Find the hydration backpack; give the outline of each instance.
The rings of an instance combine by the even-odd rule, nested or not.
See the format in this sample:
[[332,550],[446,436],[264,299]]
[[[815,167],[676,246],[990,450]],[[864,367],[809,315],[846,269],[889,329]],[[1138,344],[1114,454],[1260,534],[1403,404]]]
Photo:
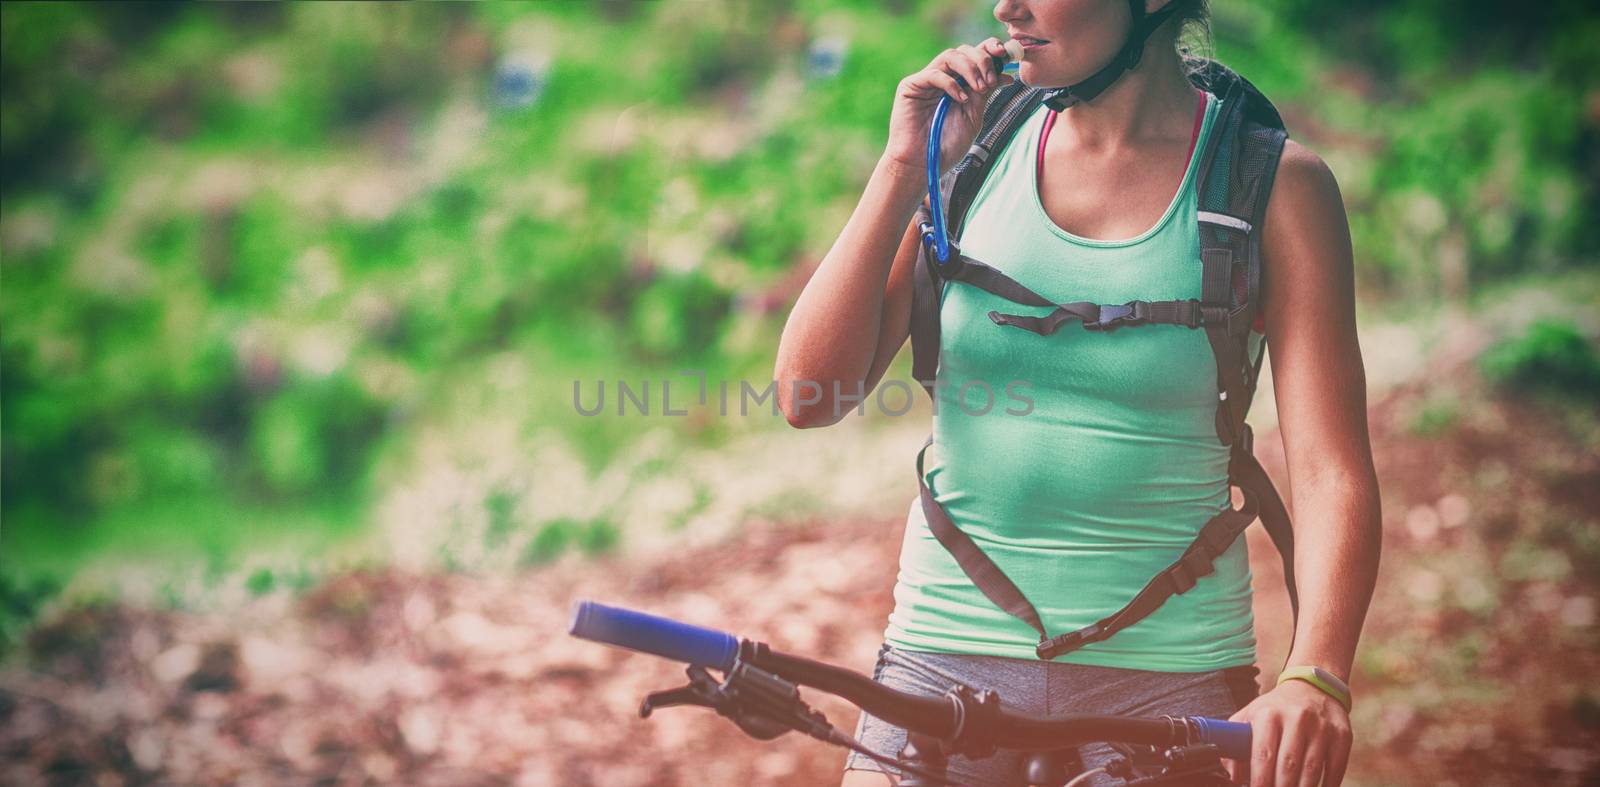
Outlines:
[[[1197,216],[1201,253],[1194,272],[1203,281],[1200,300],[1134,301],[1122,304],[1057,303],[1037,294],[993,267],[963,255],[952,240],[948,261],[940,263],[934,251],[931,213],[926,200],[917,215],[923,242],[916,262],[910,332],[913,350],[913,375],[932,397],[939,360],[941,293],[947,280],[969,284],[1021,305],[1054,309],[1041,317],[989,312],[997,330],[1026,330],[1046,337],[1073,320],[1089,331],[1107,332],[1121,328],[1204,330],[1216,359],[1218,400],[1215,421],[1218,439],[1230,448],[1229,483],[1242,491],[1243,505],[1224,509],[1205,523],[1192,544],[1117,611],[1082,629],[1051,636],[1030,601],[951,519],[930,492],[924,480],[923,461],[931,436],[916,458],[921,507],[931,532],[990,601],[1039,632],[1038,656],[1045,661],[1109,637],[1152,613],[1172,596],[1192,589],[1251,522],[1260,517],[1281,558],[1292,610],[1299,614],[1293,570],[1293,536],[1287,509],[1252,451],[1253,436],[1246,419],[1268,343],[1251,359],[1248,334],[1261,310],[1260,229],[1287,132],[1277,110],[1252,84],[1222,64],[1208,61],[1189,77],[1192,84],[1221,98],[1215,127],[1200,154]],[[949,238],[959,238],[965,217],[998,152],[1002,151],[1041,103],[1063,110],[1052,90],[1013,82],[997,89],[986,106],[983,126],[965,158],[940,179]]]

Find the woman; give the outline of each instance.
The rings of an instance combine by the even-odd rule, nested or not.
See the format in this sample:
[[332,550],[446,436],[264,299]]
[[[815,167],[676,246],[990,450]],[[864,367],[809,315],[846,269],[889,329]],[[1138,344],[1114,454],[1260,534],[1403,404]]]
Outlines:
[[[936,461],[925,477],[940,502],[1062,631],[1107,614],[1191,539],[1205,514],[1227,505],[1226,451],[1213,432],[1216,368],[1201,332],[1153,327],[1109,335],[1064,331],[1048,338],[999,329],[984,316],[983,292],[952,282],[941,301],[943,394],[934,425]],[[1041,108],[1002,151],[970,211],[961,249],[1044,294],[1116,303],[1121,285],[1149,297],[1190,298],[1195,287],[1194,159],[1214,121],[1217,97],[1192,87],[1175,43],[1183,24],[1207,20],[1205,0],[1054,0],[1001,0],[993,14],[1027,49],[1018,77],[1033,86],[1077,85],[1109,64],[1132,35],[1145,35],[1137,62],[1091,100],[1054,115]],[[1309,680],[1286,680],[1258,697],[1247,556],[1240,538],[1194,588],[1113,637],[1048,661],[1034,658],[1032,632],[981,596],[934,539],[913,502],[888,626],[874,679],[907,690],[939,694],[956,681],[999,691],[1005,707],[1043,714],[1202,715],[1249,722],[1255,731],[1250,763],[1229,763],[1230,774],[1256,787],[1335,785],[1342,780],[1352,741],[1346,706]],[[1346,681],[1377,570],[1380,515],[1365,418],[1364,373],[1355,331],[1350,240],[1337,184],[1320,157],[1291,140],[1282,153],[1262,232],[1264,333],[1271,341],[1273,381],[1293,495],[1300,614],[1288,666],[1314,666]],[[794,427],[833,424],[879,381],[907,338],[919,234],[912,218],[925,192],[924,144],[935,104],[947,93],[955,102],[944,129],[941,164],[948,169],[973,143],[987,97],[1003,81],[989,59],[1005,50],[994,39],[946,51],[898,85],[885,149],[853,214],[799,298],[783,332],[776,368],[780,404]],[[1025,381],[1034,407],[1025,418],[956,408],[961,378]],[[951,757],[950,774],[963,784],[1023,785],[1019,756],[1004,752],[982,760]],[[894,755],[906,733],[864,714],[856,736],[873,749]],[[842,785],[885,784],[880,765],[853,753]],[[1082,747],[1084,765],[1093,768],[1112,754],[1100,745]],[[1167,20],[1147,33],[1139,13]]]

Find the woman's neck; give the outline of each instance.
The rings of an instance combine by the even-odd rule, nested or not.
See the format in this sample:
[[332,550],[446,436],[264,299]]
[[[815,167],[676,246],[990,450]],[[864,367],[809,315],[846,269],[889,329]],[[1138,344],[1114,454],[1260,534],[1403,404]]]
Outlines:
[[1086,152],[1110,152],[1157,139],[1187,139],[1190,131],[1195,93],[1183,70],[1172,36],[1158,33],[1148,41],[1138,67],[1122,75],[1092,101],[1079,104],[1061,113],[1055,125],[1056,144]]

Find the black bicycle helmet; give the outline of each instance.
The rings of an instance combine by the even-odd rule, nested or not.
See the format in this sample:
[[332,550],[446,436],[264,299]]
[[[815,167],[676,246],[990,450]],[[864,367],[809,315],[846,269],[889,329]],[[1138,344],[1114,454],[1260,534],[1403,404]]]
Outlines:
[[1091,100],[1113,83],[1126,71],[1135,68],[1141,59],[1143,50],[1150,35],[1177,10],[1178,0],[1174,0],[1156,12],[1148,15],[1144,12],[1144,0],[1128,0],[1133,23],[1124,44],[1108,64],[1087,79],[1073,85],[1049,91],[1044,99],[1044,104],[1057,111],[1063,111],[1077,104]]

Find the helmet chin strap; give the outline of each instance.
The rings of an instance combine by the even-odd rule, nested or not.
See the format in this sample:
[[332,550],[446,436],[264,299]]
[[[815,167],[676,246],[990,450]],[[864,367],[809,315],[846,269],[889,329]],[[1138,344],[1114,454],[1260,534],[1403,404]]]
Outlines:
[[1063,111],[1080,103],[1092,100],[1120,77],[1124,71],[1131,70],[1137,66],[1148,38],[1175,10],[1176,0],[1150,15],[1144,14],[1144,0],[1128,0],[1133,21],[1128,36],[1122,47],[1109,63],[1087,79],[1073,85],[1052,90],[1046,96],[1044,103],[1053,110]]

